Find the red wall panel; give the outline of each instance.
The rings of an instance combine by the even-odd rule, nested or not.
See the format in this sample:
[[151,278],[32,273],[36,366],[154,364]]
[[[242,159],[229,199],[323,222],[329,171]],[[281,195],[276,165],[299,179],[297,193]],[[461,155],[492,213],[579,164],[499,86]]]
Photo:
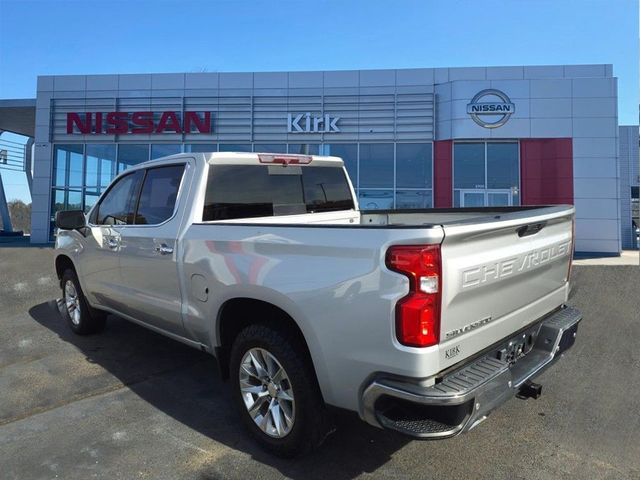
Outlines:
[[521,204],[526,205],[551,204],[573,204],[573,165],[572,138],[558,138],[556,139],[521,139],[520,144],[521,178]]
[[443,208],[452,207],[453,203],[452,168],[452,156],[453,144],[452,140],[434,141],[434,179],[433,183],[434,191],[434,207],[439,208]]

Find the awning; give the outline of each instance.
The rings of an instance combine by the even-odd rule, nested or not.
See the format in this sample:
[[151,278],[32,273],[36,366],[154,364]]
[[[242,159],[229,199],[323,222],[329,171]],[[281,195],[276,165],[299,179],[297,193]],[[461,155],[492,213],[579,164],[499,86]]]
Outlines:
[[0,101],[0,130],[6,131],[31,137],[35,137],[35,125],[36,99],[4,99]]

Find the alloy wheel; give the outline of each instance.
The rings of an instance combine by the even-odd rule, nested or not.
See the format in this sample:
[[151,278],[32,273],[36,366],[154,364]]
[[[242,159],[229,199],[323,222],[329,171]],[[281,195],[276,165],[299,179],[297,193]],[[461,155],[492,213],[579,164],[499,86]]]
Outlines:
[[70,318],[72,322],[76,326],[80,324],[81,314],[80,302],[79,298],[78,293],[74,284],[71,280],[67,280],[65,284],[64,290],[65,296],[65,304]]
[[249,350],[245,353],[240,364],[239,375],[241,393],[247,411],[257,426],[270,437],[283,438],[291,431],[295,420],[295,402],[291,383],[285,370],[276,357],[265,349],[256,347]]

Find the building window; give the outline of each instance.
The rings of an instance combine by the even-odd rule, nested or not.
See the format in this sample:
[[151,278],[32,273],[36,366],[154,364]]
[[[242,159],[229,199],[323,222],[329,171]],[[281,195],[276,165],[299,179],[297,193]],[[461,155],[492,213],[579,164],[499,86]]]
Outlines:
[[56,212],[62,210],[76,210],[83,209],[83,191],[85,171],[84,160],[84,145],[54,145],[54,169],[51,204],[50,231],[53,232],[53,225]]
[[[513,143],[487,143],[487,188],[490,190],[510,190],[511,198],[509,205],[519,205],[519,152],[518,143]],[[501,196],[494,195],[495,198],[504,200],[507,197]],[[489,205],[493,205],[490,201]]]
[[519,166],[519,146],[517,142],[459,142],[454,144],[453,168],[454,207],[506,206],[519,204],[519,185],[520,181]]
[[184,151],[187,153],[204,153],[217,152],[218,150],[217,144],[187,144]]
[[432,143],[414,144],[398,144],[396,146],[396,191],[395,208],[399,209],[416,208],[432,208],[433,161],[432,156]]
[[98,199],[101,192],[100,190],[90,191],[92,190],[86,189],[84,195],[84,213],[88,213],[90,209],[94,206]]
[[419,209],[432,208],[432,190],[403,190],[400,189],[396,190],[395,209]]
[[81,188],[83,180],[83,151],[84,145],[55,145],[55,155],[54,153],[55,163],[54,169],[55,173],[54,178],[55,186],[66,187],[72,186]]
[[384,210],[393,209],[394,205],[394,194],[392,189],[385,190],[381,189],[369,190],[371,189],[360,189],[358,192],[359,205],[362,210]]
[[295,154],[319,155],[320,148],[320,144],[288,144],[288,153]]
[[182,144],[152,144],[151,147],[151,160],[171,155],[177,154],[182,152]]
[[343,159],[347,171],[354,188],[358,188],[357,184],[358,180],[358,148],[357,144],[323,144],[321,155],[330,155],[339,157]]
[[219,152],[252,152],[253,150],[251,144],[219,144]]
[[253,151],[259,153],[286,153],[288,147],[284,144],[254,144]]
[[116,169],[116,144],[86,144],[86,159],[85,182],[85,187],[107,187],[115,175]]
[[360,206],[363,210],[382,209],[392,209],[394,205],[394,144],[359,144],[359,154],[358,169],[359,173],[358,182],[358,195]]
[[118,173],[125,171],[127,168],[149,160],[149,144],[118,144]]
[[66,191],[62,189],[54,189],[52,192],[52,207],[51,216],[53,220],[57,211],[67,210],[66,206],[65,195]]
[[82,191],[73,189],[67,191],[66,205],[66,209],[71,210],[82,210]]
[[360,144],[359,159],[359,188],[394,188],[394,144]]

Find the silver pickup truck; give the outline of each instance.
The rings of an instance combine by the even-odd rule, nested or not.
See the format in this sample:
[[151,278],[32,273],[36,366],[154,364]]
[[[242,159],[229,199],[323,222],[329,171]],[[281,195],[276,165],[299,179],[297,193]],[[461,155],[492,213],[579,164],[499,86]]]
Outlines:
[[319,445],[332,428],[328,405],[356,412],[366,423],[424,439],[446,438],[474,428],[511,396],[537,397],[542,387],[531,380],[574,344],[581,313],[566,305],[572,259],[574,207],[570,206],[374,211],[361,211],[341,158],[331,157],[246,153],[180,154],[138,165],[118,175],[86,217],[81,211],[58,212],[55,265],[64,295],[60,308],[74,333],[89,334],[104,329],[106,313],[115,314],[215,356],[223,377],[230,379],[233,397],[250,432],[265,448],[284,456],[296,455]]

